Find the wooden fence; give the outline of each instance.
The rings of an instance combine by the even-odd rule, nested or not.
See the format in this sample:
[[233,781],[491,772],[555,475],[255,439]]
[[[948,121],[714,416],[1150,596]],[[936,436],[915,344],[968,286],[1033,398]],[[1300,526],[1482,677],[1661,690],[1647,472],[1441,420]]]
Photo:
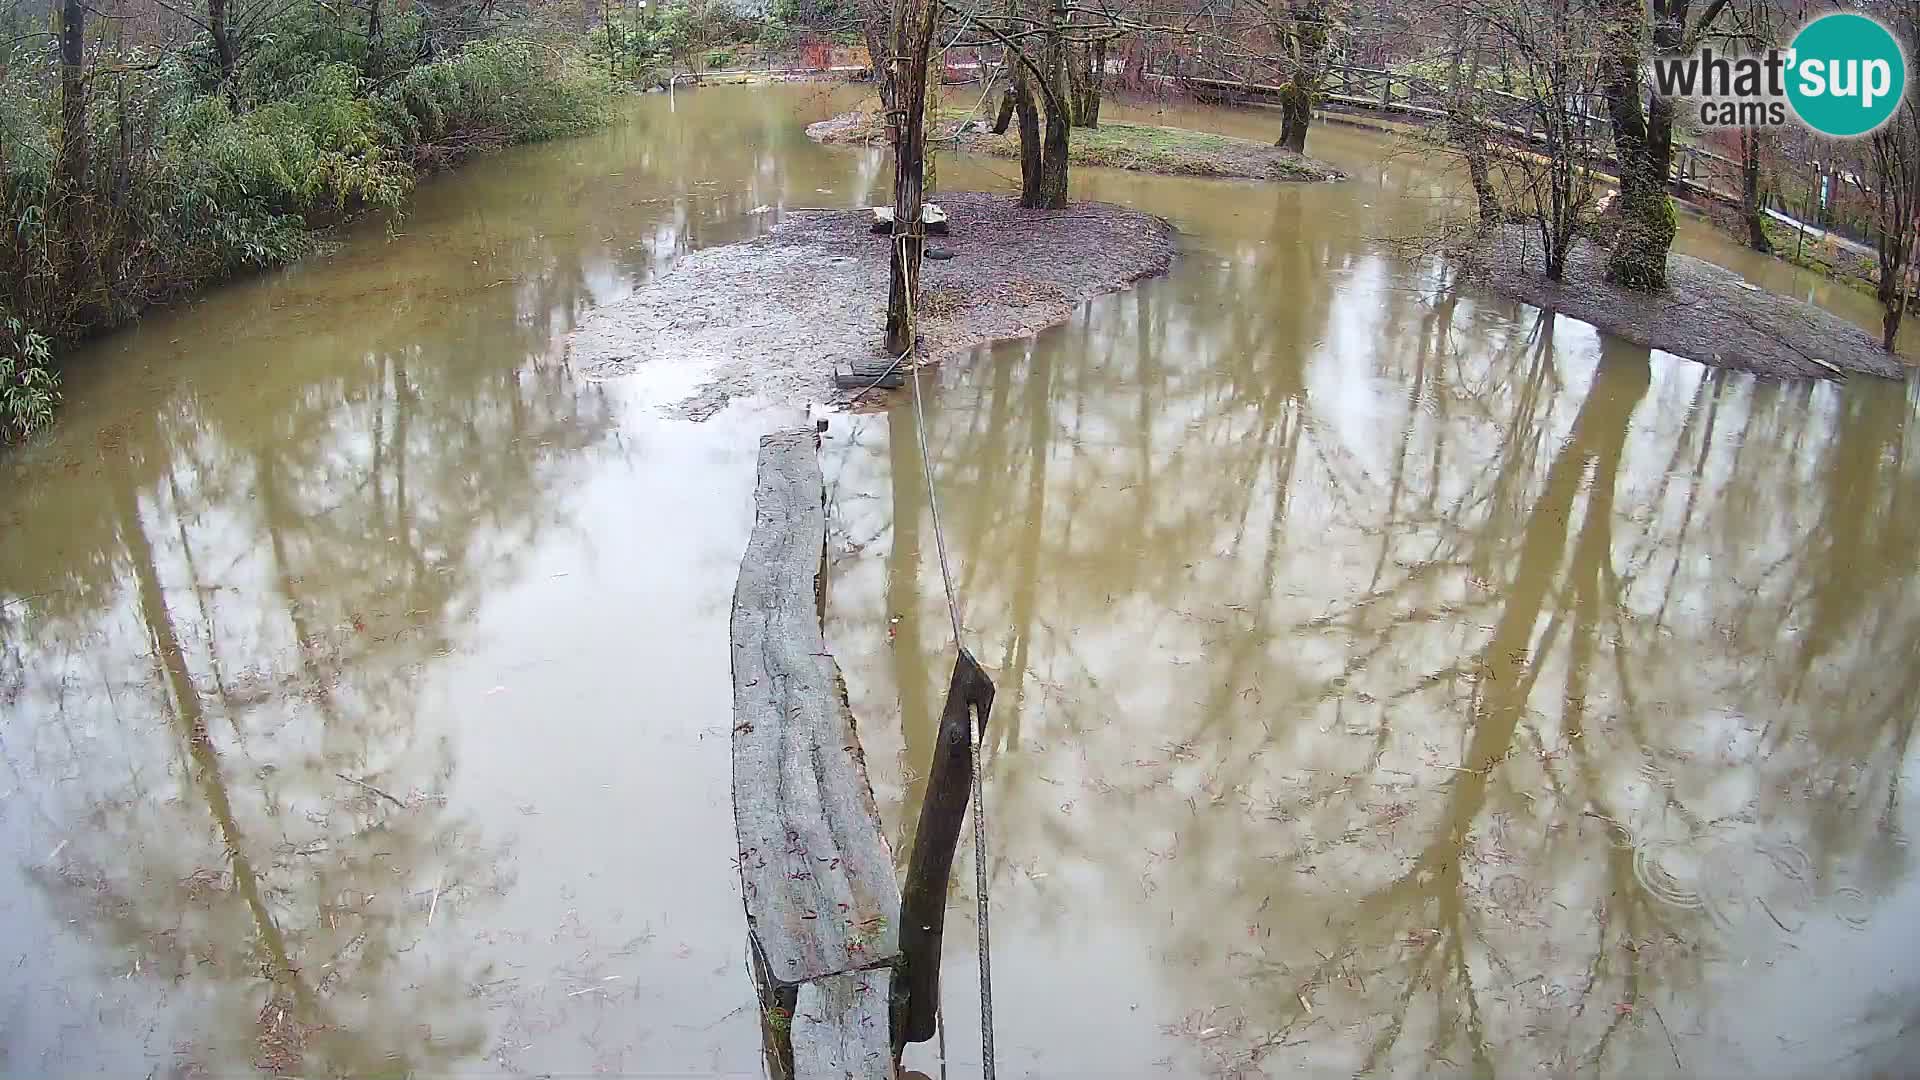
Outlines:
[[[1407,73],[1355,66],[1335,66],[1323,82],[1322,106],[1342,111],[1390,115],[1423,125],[1446,120],[1452,100],[1451,90],[1443,84]],[[1701,147],[1675,145],[1670,180],[1681,193],[1738,205],[1741,163]],[[1479,90],[1476,105],[1479,115],[1497,134],[1518,145],[1540,145],[1546,141],[1546,118],[1538,101],[1491,87]],[[1281,87],[1256,82],[1155,74],[1149,77],[1190,88],[1205,99],[1257,102],[1279,98]],[[1611,120],[1588,101],[1568,101],[1565,111],[1601,151],[1601,159],[1611,165],[1618,165],[1611,149]]]

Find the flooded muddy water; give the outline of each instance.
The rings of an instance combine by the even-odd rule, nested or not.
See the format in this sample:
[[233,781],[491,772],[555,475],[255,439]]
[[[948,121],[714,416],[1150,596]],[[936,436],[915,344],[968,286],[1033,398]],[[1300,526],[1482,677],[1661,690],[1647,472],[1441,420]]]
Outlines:
[[[1449,189],[1378,135],[1326,127],[1314,151],[1356,178],[1342,186],[1282,187],[1087,171],[1075,191],[1167,215],[1186,248],[1169,277],[1085,305],[1070,324],[926,374],[927,442],[972,648],[1001,684],[987,768],[999,1066],[1010,1076],[1898,1075],[1915,1053],[1920,911],[1908,783],[1920,663],[1920,392],[1888,382],[1774,386],[1635,349],[1399,264],[1380,241],[1424,222]],[[755,438],[801,413],[741,398],[702,424],[669,414],[648,378],[597,379],[568,363],[564,336],[585,311],[641,286],[691,249],[753,236],[793,207],[862,205],[885,189],[879,155],[809,144],[800,127],[848,103],[819,87],[766,87],[650,96],[606,134],[504,154],[426,184],[405,222],[353,229],[336,249],[105,338],[75,364],[56,431],[0,459],[0,991],[7,1075],[758,1075],[760,1063],[731,848],[726,612],[749,525]],[[847,676],[886,828],[903,860],[951,648],[911,407],[833,420],[824,449],[832,514],[829,636]],[[948,938],[948,1069],[977,1076],[970,844],[964,843]],[[1689,224],[1683,247],[1872,325],[1871,300],[1756,258]],[[942,184],[1003,188],[1017,165],[950,160]],[[1192,111],[1178,120],[1259,135],[1270,116]]]

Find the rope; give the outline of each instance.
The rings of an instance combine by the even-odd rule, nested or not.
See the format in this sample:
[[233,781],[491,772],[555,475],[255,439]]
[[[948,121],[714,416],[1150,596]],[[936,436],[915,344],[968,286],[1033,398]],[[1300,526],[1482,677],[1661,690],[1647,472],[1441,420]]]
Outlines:
[[947,1068],[946,1027],[944,1019],[944,1001],[936,1003],[936,1029],[938,1040],[937,1046],[940,1071],[940,1080],[947,1080]]
[[938,509],[932,470],[926,442],[926,429],[920,389],[920,371],[917,366],[913,372],[913,396],[916,419],[916,426],[929,498],[929,506],[947,604],[951,620],[956,649],[961,645],[961,623],[948,554]]
[[[981,761],[985,732],[978,724],[978,711],[969,710],[974,720],[971,789],[975,866],[983,1080],[995,1079],[994,1033],[991,982],[988,879],[986,861],[986,828]],[[912,390],[917,437],[927,489],[930,512],[956,651],[962,651],[962,622],[941,520],[928,446],[919,365],[912,369]],[[908,274],[906,284],[907,313],[911,324],[918,281]],[[899,235],[903,272],[909,265],[906,259],[906,234]],[[944,1068],[944,1023],[940,1027]],[[917,333],[908,351],[919,345]]]

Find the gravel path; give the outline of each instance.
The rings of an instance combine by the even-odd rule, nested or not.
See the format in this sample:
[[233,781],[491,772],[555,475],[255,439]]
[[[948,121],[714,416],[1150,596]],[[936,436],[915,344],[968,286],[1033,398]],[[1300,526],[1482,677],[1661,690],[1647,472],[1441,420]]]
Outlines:
[[1563,283],[1548,282],[1543,273],[1539,239],[1528,228],[1513,226],[1493,234],[1474,251],[1474,276],[1505,295],[1591,323],[1607,332],[1641,346],[1656,348],[1708,365],[1744,371],[1766,378],[1835,378],[1852,372],[1902,380],[1913,370],[1880,346],[1876,337],[1848,321],[1813,305],[1757,288],[1730,270],[1679,253],[1669,257],[1669,288],[1660,294],[1644,294],[1604,282],[1605,249],[1583,239],[1570,254]]
[[[749,242],[701,250],[682,258],[670,274],[639,289],[630,299],[593,310],[568,342],[574,362],[596,377],[645,376],[675,414],[705,420],[737,397],[759,396],[788,405],[846,400],[851,394],[832,389],[834,364],[881,357],[889,239],[870,232],[867,211],[793,212],[769,234]],[[950,214],[953,235],[929,238],[929,247],[952,252],[951,260],[926,260],[921,300],[927,362],[946,361],[988,341],[1028,335],[1068,319],[1082,301],[1167,271],[1176,251],[1175,230],[1164,219],[1108,203],[1079,203],[1058,211],[1026,210],[1002,195],[944,191],[933,198]]]

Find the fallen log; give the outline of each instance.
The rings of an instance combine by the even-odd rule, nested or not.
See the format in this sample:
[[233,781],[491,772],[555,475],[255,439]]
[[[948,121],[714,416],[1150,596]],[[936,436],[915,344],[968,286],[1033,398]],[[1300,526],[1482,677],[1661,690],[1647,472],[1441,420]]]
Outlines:
[[892,1078],[895,1074],[884,1004],[891,1000],[891,967],[898,957],[899,893],[839,670],[820,632],[826,589],[824,487],[813,429],[771,433],[760,442],[755,524],[741,563],[730,623],[734,696],[733,791],[740,872],[768,1059],[797,1077]]

